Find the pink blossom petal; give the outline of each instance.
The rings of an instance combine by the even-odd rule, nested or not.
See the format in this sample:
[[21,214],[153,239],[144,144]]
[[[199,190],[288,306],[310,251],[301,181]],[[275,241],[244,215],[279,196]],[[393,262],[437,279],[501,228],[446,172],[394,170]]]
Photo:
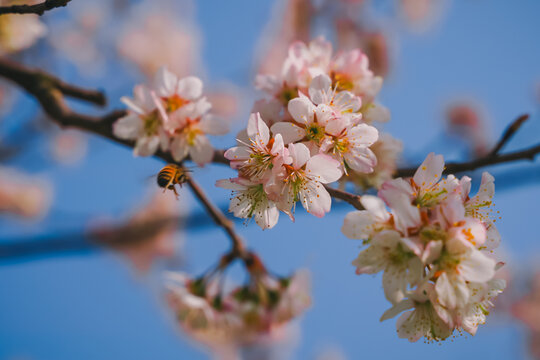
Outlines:
[[369,211],[362,210],[358,211],[349,212],[346,216],[343,225],[341,229],[342,233],[347,237],[351,239],[366,239],[370,237],[373,232],[373,227],[375,220],[373,216]]
[[295,144],[289,144],[288,147],[289,153],[292,159],[292,165],[294,169],[299,169],[303,167],[307,162],[310,158],[310,151],[305,145],[301,143]]
[[444,159],[442,155],[436,155],[431,152],[417,170],[413,178],[414,182],[418,186],[422,189],[426,189],[431,187],[435,185],[440,179],[444,168]]
[[330,211],[331,205],[331,197],[323,186],[323,185],[317,182],[308,182],[299,192],[300,201],[307,212],[317,217],[323,217],[326,213]]
[[203,135],[197,135],[194,141],[194,145],[189,147],[189,152],[192,161],[194,161],[197,165],[201,166],[208,163],[212,160],[214,153],[213,148],[209,141],[207,137]]
[[309,88],[309,95],[314,104],[322,104],[327,102],[331,99],[328,98],[329,93],[332,91],[331,88],[332,82],[329,76],[323,74],[315,77],[312,81]]
[[374,216],[377,221],[384,222],[389,221],[390,215],[386,208],[385,204],[381,199],[376,196],[370,195],[365,195],[361,197],[361,202],[364,207]]
[[271,127],[272,134],[277,134],[281,135],[284,143],[287,144],[293,143],[299,141],[305,137],[305,130],[289,122],[278,122]]
[[488,281],[492,279],[495,273],[495,268],[496,264],[495,260],[488,257],[481,252],[476,250],[471,250],[469,254],[466,258],[461,261],[458,267],[461,275],[468,281],[477,282],[484,282]]
[[389,309],[384,312],[380,319],[381,322],[389,319],[393,318],[402,312],[406,310],[410,309],[414,307],[414,303],[413,300],[409,299],[405,299],[401,301],[394,305]]
[[158,95],[162,97],[169,97],[175,94],[178,81],[178,77],[173,73],[168,70],[164,65],[158,69],[154,78],[154,87]]
[[318,154],[310,158],[306,166],[306,175],[313,177],[317,181],[321,182],[325,184],[333,182],[338,180],[342,177],[342,172],[340,168],[340,163],[334,159],[327,155],[322,154]]
[[113,131],[114,135],[122,139],[136,139],[140,134],[143,130],[143,121],[138,115],[131,113],[126,116],[119,119],[114,123],[113,127]]
[[198,98],[202,95],[203,85],[202,81],[198,78],[193,76],[189,76],[179,80],[177,86],[176,91],[179,96],[184,99],[189,100],[194,100]]
[[251,114],[248,121],[247,132],[248,135],[251,140],[256,142],[257,146],[264,147],[268,144],[270,137],[268,126],[264,122],[261,117],[259,113],[254,113],[256,114]]
[[288,111],[295,121],[301,124],[311,124],[313,121],[315,108],[311,101],[305,97],[298,97],[289,101],[288,106]]

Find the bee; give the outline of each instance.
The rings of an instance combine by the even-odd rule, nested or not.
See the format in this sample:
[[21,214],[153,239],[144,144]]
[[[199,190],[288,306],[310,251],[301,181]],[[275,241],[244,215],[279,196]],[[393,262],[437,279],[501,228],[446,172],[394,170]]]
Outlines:
[[157,182],[158,186],[164,188],[163,193],[168,189],[173,191],[178,200],[178,194],[175,185],[179,183],[180,187],[187,181],[188,177],[187,173],[190,171],[180,166],[173,164],[169,164],[164,167],[160,171],[157,176]]

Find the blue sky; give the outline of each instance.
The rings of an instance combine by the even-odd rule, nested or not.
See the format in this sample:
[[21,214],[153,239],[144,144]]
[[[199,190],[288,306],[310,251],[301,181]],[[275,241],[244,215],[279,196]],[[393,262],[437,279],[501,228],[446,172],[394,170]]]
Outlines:
[[[392,68],[381,94],[381,101],[392,110],[393,120],[384,128],[404,142],[406,152],[419,161],[430,151],[441,152],[456,161],[461,153],[451,143],[438,141],[443,130],[443,112],[450,99],[471,98],[484,106],[493,125],[490,131],[494,141],[509,122],[521,113],[528,112],[533,116],[508,146],[508,150],[525,147],[539,141],[540,123],[534,89],[540,81],[540,46],[538,42],[540,3],[533,0],[516,3],[503,0],[450,1],[449,10],[428,34],[413,35],[398,24],[392,25]],[[181,338],[162,301],[158,270],[143,278],[137,278],[124,260],[109,252],[81,253],[0,262],[0,359],[203,359],[207,356]],[[527,358],[525,331],[521,326],[503,316],[491,318],[475,337],[463,336],[439,345],[407,342],[396,337],[394,321],[379,323],[379,317],[387,307],[378,276],[356,276],[350,262],[357,255],[359,243],[346,239],[339,231],[348,206],[341,206],[321,220],[300,212],[294,224],[283,216],[275,229],[263,232],[254,224],[237,226],[252,248],[259,252],[268,267],[279,273],[286,273],[307,266],[313,273],[314,306],[300,321],[301,336],[293,358],[308,359],[327,347],[337,347],[350,359],[375,357],[379,359],[433,357],[440,359],[468,358],[477,354],[492,359]],[[133,159],[129,150],[97,138],[90,140],[90,156],[75,167],[41,169],[55,182],[56,199],[52,215],[39,225],[30,225],[9,219],[1,221],[0,239],[5,242],[17,235],[44,232],[52,233],[76,229],[94,214],[115,215],[145,201],[149,195],[145,177],[158,171],[162,163],[152,159]],[[252,75],[254,48],[272,7],[272,1],[213,1],[197,2],[197,20],[203,32],[203,57],[209,82],[230,81],[246,87]],[[540,188],[537,182],[496,192],[496,205],[503,215],[499,225],[510,269],[521,269],[538,259],[540,243],[536,225]],[[210,227],[187,232],[184,250],[188,259],[187,270],[194,273],[204,271],[228,246],[228,240],[219,229]],[[209,166],[193,174],[220,205],[226,204],[228,192],[212,187],[216,179],[232,176],[232,171],[218,166]],[[531,177],[540,178],[540,168],[538,162],[502,166],[490,169],[496,176],[510,170],[526,169]],[[114,80],[111,105],[118,105],[117,96],[131,92],[132,79]],[[38,145],[17,164],[32,173],[40,149]],[[184,191],[182,197],[191,203],[193,212],[202,211]],[[233,143],[233,135],[219,144]],[[247,110],[239,116],[247,120]]]

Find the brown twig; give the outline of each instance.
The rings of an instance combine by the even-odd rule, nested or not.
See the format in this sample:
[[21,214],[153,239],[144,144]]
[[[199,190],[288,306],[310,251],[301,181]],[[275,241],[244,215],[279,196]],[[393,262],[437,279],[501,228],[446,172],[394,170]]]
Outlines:
[[46,11],[51,10],[58,7],[63,7],[67,5],[71,0],[46,0],[44,2],[32,5],[20,5],[0,6],[0,15],[7,14],[36,14],[41,16]]
[[520,128],[523,124],[523,123],[529,119],[529,114],[525,114],[520,116],[510,124],[503,134],[498,142],[489,155],[496,156],[499,152],[509,141],[513,136]]
[[[488,155],[468,161],[462,162],[450,162],[445,165],[444,174],[457,173],[468,171],[472,171],[483,167],[511,162],[521,160],[528,160],[533,161],[540,152],[540,144],[524,149],[504,154],[499,154],[499,152],[504,146],[519,129],[524,122],[529,118],[528,114],[519,116],[516,120],[515,119],[505,131],[495,147]],[[397,177],[408,177],[413,176],[419,166],[398,169],[395,175]]]
[[198,184],[190,177],[188,177],[187,182],[192,191],[196,197],[203,205],[214,221],[217,225],[224,229],[224,230],[232,241],[233,247],[232,252],[238,257],[245,259],[247,255],[244,244],[244,242],[240,236],[235,231],[233,222],[226,217],[222,211],[213,204]]
[[336,198],[345,201],[354,207],[359,210],[364,210],[364,208],[360,201],[361,197],[361,196],[338,189],[333,188],[327,185],[325,185],[325,187],[329,194],[334,198]]

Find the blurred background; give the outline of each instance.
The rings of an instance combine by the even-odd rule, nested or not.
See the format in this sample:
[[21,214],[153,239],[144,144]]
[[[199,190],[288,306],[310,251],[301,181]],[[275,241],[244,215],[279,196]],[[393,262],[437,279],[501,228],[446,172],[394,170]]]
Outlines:
[[[525,112],[532,116],[503,151],[521,149],[538,143],[540,132],[540,44],[539,1],[527,0],[516,3],[503,0],[260,0],[256,1],[72,0],[67,7],[49,11],[43,17],[0,16],[0,54],[45,70],[70,83],[106,91],[110,109],[121,108],[120,96],[130,95],[135,84],[147,81],[162,63],[181,76],[193,74],[201,77],[215,112],[231,125],[230,135],[211,139],[216,148],[232,147],[236,133],[246,125],[253,102],[262,96],[252,85],[257,72],[277,72],[290,42],[324,35],[338,49],[362,48],[369,56],[373,70],[386,79],[379,100],[390,109],[393,118],[383,129],[403,142],[402,165],[418,165],[430,151],[443,154],[447,160],[463,160],[488,153],[509,122]],[[162,270],[180,270],[200,275],[229,248],[229,241],[185,188],[176,202],[172,193],[161,194],[153,178],[164,164],[153,158],[134,158],[130,149],[76,130],[63,130],[47,119],[33,99],[3,80],[0,84],[0,344],[0,359],[205,359],[212,355],[181,333],[163,299]],[[496,222],[503,239],[501,253],[509,286],[497,301],[496,309],[474,337],[462,335],[439,344],[410,343],[396,337],[394,321],[378,322],[387,307],[379,276],[356,276],[352,264],[360,243],[346,239],[339,230],[350,205],[333,201],[333,211],[320,220],[298,208],[295,224],[282,216],[276,228],[264,232],[254,224],[237,221],[238,230],[274,272],[284,274],[307,267],[312,273],[313,307],[266,353],[267,358],[317,359],[398,358],[472,358],[473,354],[493,359],[540,359],[540,238],[537,221],[540,196],[540,166],[536,160],[487,168],[496,178],[495,204],[502,217]],[[157,215],[181,216],[183,221],[143,242],[128,245],[121,241],[105,241],[99,246],[86,240],[87,230],[133,223]],[[230,192],[214,187],[215,180],[234,176],[230,168],[211,164],[192,173],[216,203],[226,212]],[[73,101],[73,109],[96,114],[101,110]],[[245,358],[264,358],[252,349],[245,349]],[[479,183],[481,170],[467,174]]]

